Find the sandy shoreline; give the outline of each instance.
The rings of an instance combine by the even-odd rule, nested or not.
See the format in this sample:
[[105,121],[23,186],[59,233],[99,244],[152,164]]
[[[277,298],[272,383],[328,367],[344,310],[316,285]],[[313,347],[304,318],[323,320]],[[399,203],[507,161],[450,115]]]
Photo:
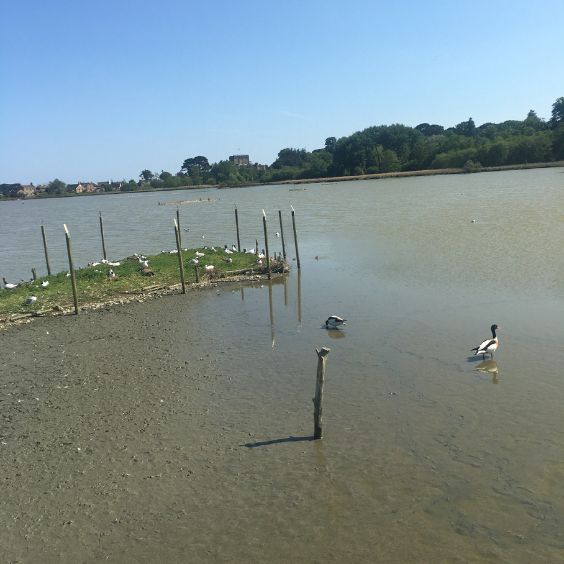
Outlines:
[[[209,298],[213,291],[205,295],[168,295],[158,300],[114,306],[111,310],[91,311],[83,315],[36,319],[33,324],[17,326],[0,334],[3,367],[1,379],[0,473],[4,481],[0,541],[4,562],[205,562],[213,548],[203,533],[208,521],[218,517],[204,505],[218,502],[213,493],[216,480],[230,480],[229,472],[219,479],[223,451],[249,440],[249,434],[233,436],[234,428],[217,428],[221,412],[209,414],[218,388],[226,378],[225,354],[230,349],[214,339],[211,331],[203,331],[197,319],[191,318],[190,303]],[[179,310],[187,323],[177,327]]]

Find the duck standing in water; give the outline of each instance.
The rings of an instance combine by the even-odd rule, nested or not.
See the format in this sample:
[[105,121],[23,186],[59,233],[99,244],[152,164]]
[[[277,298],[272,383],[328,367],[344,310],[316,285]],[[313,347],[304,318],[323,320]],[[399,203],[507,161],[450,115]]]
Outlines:
[[492,338],[484,340],[480,345],[470,350],[474,351],[475,355],[482,355],[484,360],[486,354],[490,354],[493,359],[493,354],[497,349],[499,345],[499,341],[496,335],[496,331],[498,328],[498,324],[494,324],[491,326]]
[[346,320],[338,316],[332,315],[327,319],[325,323],[325,327],[328,329],[336,329],[343,325],[345,325]]

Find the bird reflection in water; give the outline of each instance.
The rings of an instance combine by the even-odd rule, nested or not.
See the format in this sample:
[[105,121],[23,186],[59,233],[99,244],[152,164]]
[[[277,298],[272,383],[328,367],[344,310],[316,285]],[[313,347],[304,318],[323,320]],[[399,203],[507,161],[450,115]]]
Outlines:
[[499,369],[498,365],[496,361],[491,359],[480,362],[475,368],[475,370],[483,373],[492,374],[492,384],[498,384],[499,382],[498,378],[499,374]]

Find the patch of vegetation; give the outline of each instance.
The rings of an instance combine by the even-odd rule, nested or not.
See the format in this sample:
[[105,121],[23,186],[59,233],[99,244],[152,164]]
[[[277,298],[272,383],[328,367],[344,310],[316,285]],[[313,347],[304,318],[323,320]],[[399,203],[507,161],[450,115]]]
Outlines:
[[[143,266],[138,257],[129,257],[120,261],[118,266],[102,263],[96,264],[75,270],[79,306],[89,304],[106,303],[128,295],[142,294],[158,288],[169,288],[181,283],[178,254],[162,253],[145,257],[152,275],[147,276],[142,273]],[[21,283],[14,289],[0,289],[0,319],[15,314],[36,313],[65,310],[74,307],[71,278],[67,272],[62,272],[55,275],[41,277],[34,281]],[[196,258],[196,252],[204,254],[197,265],[199,282],[207,282],[246,272],[258,274],[266,273],[266,260],[261,265],[256,255],[249,253],[227,253],[221,248],[213,250],[205,248],[190,249],[182,253],[186,285],[196,282],[195,264],[191,261]],[[274,270],[284,268],[281,263],[270,261]],[[116,274],[115,278],[111,278],[107,275],[111,269]],[[33,295],[36,299],[33,303],[28,303]],[[206,271],[206,265],[215,267]]]

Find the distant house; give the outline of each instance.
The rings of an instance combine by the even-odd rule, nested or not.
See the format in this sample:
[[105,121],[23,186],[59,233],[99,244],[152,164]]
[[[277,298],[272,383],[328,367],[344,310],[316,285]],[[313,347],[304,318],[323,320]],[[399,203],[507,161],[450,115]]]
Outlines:
[[229,161],[239,166],[243,166],[248,165],[250,164],[249,155],[231,155],[233,156],[229,156]]
[[19,189],[17,191],[17,197],[24,197],[22,198],[35,197],[36,195],[36,190],[35,185],[31,184],[29,185],[21,185]]
[[99,191],[99,187],[98,187],[97,183],[89,182],[80,182],[77,184],[67,184],[67,192],[74,192],[78,194],[81,193],[90,193]]
[[18,183],[14,183],[10,184],[0,184],[0,193],[7,197],[17,197],[18,190],[19,191],[22,187],[22,185]]

